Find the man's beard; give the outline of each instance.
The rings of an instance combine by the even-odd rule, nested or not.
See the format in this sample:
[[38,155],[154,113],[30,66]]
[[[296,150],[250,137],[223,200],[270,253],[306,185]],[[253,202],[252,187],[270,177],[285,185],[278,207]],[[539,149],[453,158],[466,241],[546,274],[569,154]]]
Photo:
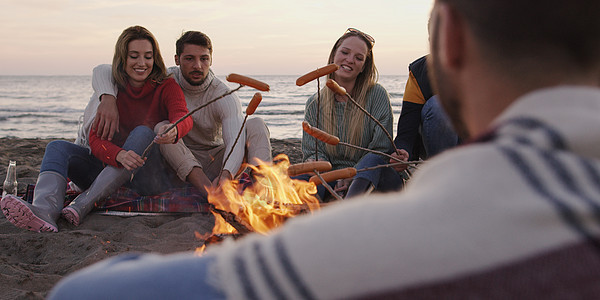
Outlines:
[[[184,78],[190,85],[195,86],[199,86],[203,84],[207,77],[207,75],[202,72],[198,71],[192,71],[192,72],[183,76]],[[192,75],[192,73],[200,74],[205,76],[200,80],[195,81],[191,79],[192,78],[188,75]]]
[[432,28],[431,37],[431,55],[427,61],[428,65],[430,80],[434,90],[439,96],[439,100],[444,110],[450,119],[455,131],[461,139],[465,140],[469,139],[470,135],[461,112],[462,110],[462,103],[459,98],[455,86],[453,85],[451,76],[446,73],[439,62],[440,61],[438,52],[439,42],[437,41],[439,30],[439,25]]

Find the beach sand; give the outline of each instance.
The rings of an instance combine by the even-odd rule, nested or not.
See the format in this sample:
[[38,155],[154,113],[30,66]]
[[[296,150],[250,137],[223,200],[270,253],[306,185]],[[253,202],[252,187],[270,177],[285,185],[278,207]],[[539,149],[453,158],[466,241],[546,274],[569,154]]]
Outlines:
[[[201,234],[210,233],[215,222],[211,214],[184,214],[149,216],[123,217],[92,214],[87,217],[81,226],[75,227],[62,219],[58,220],[59,233],[35,233],[15,227],[0,212],[0,299],[43,299],[54,285],[66,275],[106,258],[127,252],[150,252],[166,254],[185,251],[193,251],[204,242],[196,238],[195,231]],[[4,181],[9,160],[16,160],[20,193],[25,192],[27,184],[35,184],[46,144],[52,139],[30,139],[0,138],[0,180]],[[292,164],[301,162],[300,139],[288,139],[282,140],[272,139],[273,155],[284,153],[288,155]]]

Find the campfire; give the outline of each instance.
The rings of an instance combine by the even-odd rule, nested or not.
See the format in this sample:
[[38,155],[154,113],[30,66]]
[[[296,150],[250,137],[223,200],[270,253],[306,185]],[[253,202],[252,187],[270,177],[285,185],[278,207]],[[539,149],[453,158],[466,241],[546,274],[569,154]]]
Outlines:
[[[399,164],[417,164],[421,162],[404,162],[397,158],[385,153],[342,142],[338,138],[306,122],[302,122],[303,130],[315,138],[315,143],[319,140],[331,145],[351,147],[385,156],[397,162],[359,170],[349,168],[322,173],[331,170],[331,163],[315,161],[291,166],[288,157],[282,153],[276,157],[273,163],[264,162],[257,167],[249,165],[252,182],[241,182],[237,180],[227,181],[218,188],[209,190],[208,199],[211,211],[215,217],[215,225],[211,233],[204,235],[197,233],[197,238],[205,241],[203,246],[197,249],[196,253],[202,253],[208,244],[219,242],[226,236],[239,236],[252,232],[264,234],[281,225],[289,218],[301,214],[315,211],[320,208],[318,199],[314,196],[317,192],[316,184],[322,184],[337,201],[342,199],[327,183],[339,179],[350,178],[361,172],[383,167],[389,167]],[[240,84],[238,88],[212,100],[207,105],[246,86],[262,91],[269,91],[269,85],[249,77],[231,73],[227,78],[228,81]],[[320,89],[319,78],[336,71],[339,67],[334,63],[312,71],[298,78],[296,85],[301,86],[313,80],[317,79],[317,100],[320,101]],[[381,123],[363,108],[341,87],[332,79],[327,79],[327,87],[339,95],[346,97],[364,113],[380,126],[394,147],[393,139]],[[262,94],[256,93],[246,109],[246,115],[234,144],[234,148],[237,143],[248,117],[252,115],[262,100]],[[308,182],[290,179],[290,176],[311,172],[314,176]],[[225,159],[225,163],[231,154],[231,150]],[[191,111],[188,115],[203,107]],[[319,119],[317,112],[317,124]]]
[[196,251],[201,253],[206,245],[220,241],[225,237],[231,236],[236,237],[252,232],[264,234],[281,225],[289,218],[302,214],[310,213],[320,208],[319,200],[315,196],[317,191],[315,183],[292,179],[288,174],[290,163],[288,158],[284,153],[276,156],[273,163],[264,162],[257,167],[250,165],[246,166],[251,170],[251,182],[242,182],[238,180],[229,180],[219,188],[209,190],[208,200],[211,206],[211,210],[215,218],[215,225],[212,232],[207,235],[197,234],[197,238],[205,240],[204,246]]

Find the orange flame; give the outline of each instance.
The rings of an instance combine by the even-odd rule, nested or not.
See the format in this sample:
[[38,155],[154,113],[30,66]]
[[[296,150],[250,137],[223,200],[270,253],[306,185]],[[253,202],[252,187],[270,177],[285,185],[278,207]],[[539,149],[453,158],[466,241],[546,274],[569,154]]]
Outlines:
[[[253,184],[244,189],[242,184],[238,180],[227,181],[218,189],[209,189],[208,201],[218,209],[231,213],[252,231],[264,234],[284,223],[286,219],[302,213],[319,209],[319,202],[315,195],[317,191],[316,187],[313,183],[291,179],[287,173],[290,163],[288,157],[284,154],[280,154],[275,158],[276,164],[261,163],[258,167],[248,165],[253,171]],[[236,233],[235,229],[218,214],[213,213],[216,219],[213,234]]]

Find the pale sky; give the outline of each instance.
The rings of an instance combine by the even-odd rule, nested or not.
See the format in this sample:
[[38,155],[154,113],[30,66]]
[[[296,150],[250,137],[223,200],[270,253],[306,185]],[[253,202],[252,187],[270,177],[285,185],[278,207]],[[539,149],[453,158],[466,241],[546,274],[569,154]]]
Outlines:
[[427,20],[434,0],[347,0],[343,1],[305,0],[298,1],[276,0],[90,0],[3,0],[0,11],[0,75],[90,75],[93,67],[99,64],[111,62],[115,43],[122,30],[132,25],[143,25],[157,37],[166,66],[174,66],[175,42],[184,30],[197,30],[206,33],[213,42],[213,71],[219,75],[234,73],[249,75],[301,75],[324,65],[334,42],[351,26],[372,35],[375,39],[374,55],[376,65],[381,75],[406,75],[408,63],[428,52]]

